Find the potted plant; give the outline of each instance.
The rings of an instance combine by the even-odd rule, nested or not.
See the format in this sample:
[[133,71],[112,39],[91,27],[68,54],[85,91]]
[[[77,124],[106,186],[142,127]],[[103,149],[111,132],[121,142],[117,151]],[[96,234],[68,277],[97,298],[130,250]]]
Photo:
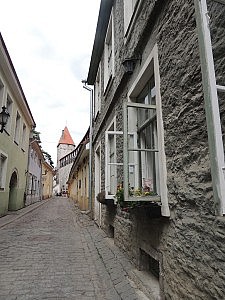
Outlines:
[[[119,184],[117,188],[117,191],[115,196],[117,200],[117,204],[120,206],[121,210],[126,212],[130,212],[137,208],[141,208],[145,209],[148,207],[152,207],[152,203],[149,201],[136,201],[138,200],[130,201],[125,201],[124,196],[124,192],[123,185],[121,184]],[[134,196],[134,198],[138,199],[139,197],[143,198],[144,197],[152,196],[156,196],[156,193],[152,191],[143,191],[140,189],[133,189],[129,188],[129,194],[130,196]]]
[[96,197],[97,201],[102,204],[106,204],[105,193],[105,191],[102,191],[99,193],[98,194]]

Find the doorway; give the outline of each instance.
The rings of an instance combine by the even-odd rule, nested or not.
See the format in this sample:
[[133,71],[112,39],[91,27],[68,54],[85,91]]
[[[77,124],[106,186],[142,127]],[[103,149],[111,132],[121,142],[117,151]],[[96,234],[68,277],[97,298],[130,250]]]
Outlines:
[[16,206],[17,192],[18,179],[16,171],[14,171],[11,176],[9,187],[9,199],[8,208],[9,212],[10,210],[14,210]]
[[97,200],[97,196],[101,191],[101,157],[100,144],[99,144],[95,152],[95,203],[94,218],[97,224],[101,227],[101,205]]

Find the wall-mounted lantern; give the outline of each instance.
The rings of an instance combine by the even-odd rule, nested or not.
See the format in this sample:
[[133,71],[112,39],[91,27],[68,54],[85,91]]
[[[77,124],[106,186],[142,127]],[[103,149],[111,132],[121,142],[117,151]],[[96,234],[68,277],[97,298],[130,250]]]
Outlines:
[[136,61],[140,60],[140,64],[141,62],[141,58],[139,57],[132,57],[130,58],[125,58],[125,59],[122,63],[124,67],[125,71],[125,73],[130,74],[132,74],[133,73],[136,62]]
[[8,119],[10,116],[10,115],[5,106],[4,107],[3,105],[2,110],[0,113],[0,126],[1,124],[0,132],[3,133],[3,131],[6,129],[4,129],[8,121]]

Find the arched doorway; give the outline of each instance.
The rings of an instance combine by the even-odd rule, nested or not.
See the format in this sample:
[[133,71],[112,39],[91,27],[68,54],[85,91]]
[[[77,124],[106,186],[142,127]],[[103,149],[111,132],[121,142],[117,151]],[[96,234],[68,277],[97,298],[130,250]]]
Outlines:
[[16,205],[17,193],[17,189],[18,179],[16,171],[14,171],[11,176],[9,187],[9,199],[8,210],[12,210],[14,209]]

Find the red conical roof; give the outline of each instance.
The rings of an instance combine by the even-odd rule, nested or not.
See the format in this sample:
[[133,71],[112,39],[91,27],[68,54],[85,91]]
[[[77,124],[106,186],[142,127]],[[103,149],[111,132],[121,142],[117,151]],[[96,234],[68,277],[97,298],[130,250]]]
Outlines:
[[71,136],[67,127],[67,125],[62,132],[61,138],[60,139],[58,145],[60,144],[75,145],[73,140]]

